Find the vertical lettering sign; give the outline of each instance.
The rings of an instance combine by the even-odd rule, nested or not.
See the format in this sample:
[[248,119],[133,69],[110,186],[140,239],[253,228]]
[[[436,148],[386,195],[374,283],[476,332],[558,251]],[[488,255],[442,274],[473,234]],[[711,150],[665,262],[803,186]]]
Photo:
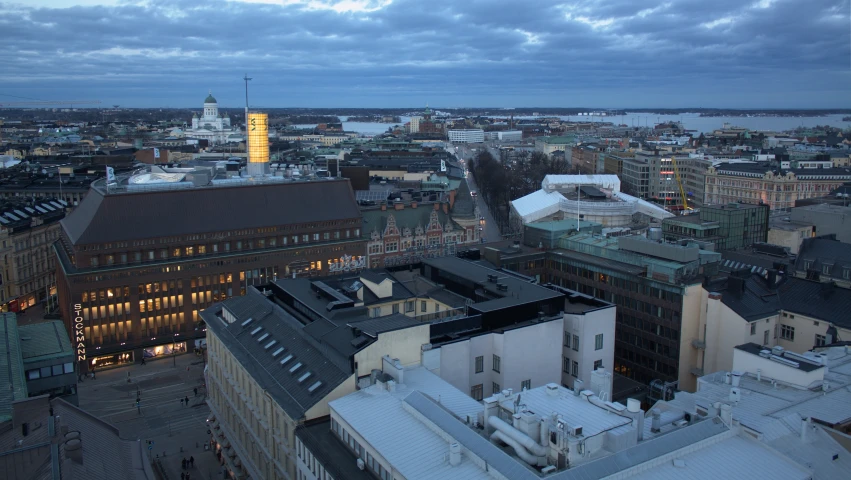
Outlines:
[[82,316],[82,308],[81,304],[73,304],[74,317],[73,322],[73,333],[75,340],[76,347],[75,347],[77,358],[79,362],[84,362],[86,358],[85,336],[84,329],[84,320]]

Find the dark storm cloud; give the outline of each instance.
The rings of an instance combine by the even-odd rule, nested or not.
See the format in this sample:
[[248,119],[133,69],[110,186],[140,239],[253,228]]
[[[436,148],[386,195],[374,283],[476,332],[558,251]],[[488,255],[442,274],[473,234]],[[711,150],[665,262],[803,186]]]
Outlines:
[[455,0],[371,2],[374,11],[343,11],[312,8],[305,4],[278,5],[221,1],[152,0],[148,2],[60,9],[0,5],[0,29],[5,46],[0,54],[2,93],[40,98],[97,97],[111,103],[144,106],[191,106],[211,87],[223,103],[237,106],[242,98],[240,77],[247,71],[252,77],[252,102],[268,106],[384,106],[434,104],[449,106],[585,105],[590,106],[799,106],[830,107],[850,105],[849,0],[763,0],[579,1]]

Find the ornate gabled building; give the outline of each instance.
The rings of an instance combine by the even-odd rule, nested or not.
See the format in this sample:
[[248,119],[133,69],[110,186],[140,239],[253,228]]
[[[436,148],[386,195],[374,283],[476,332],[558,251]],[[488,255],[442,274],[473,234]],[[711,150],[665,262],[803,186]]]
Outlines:
[[386,210],[384,205],[381,209],[363,211],[364,219],[364,232],[367,237],[367,265],[371,268],[378,268],[417,263],[424,258],[430,258],[454,255],[456,246],[479,243],[480,239],[478,228],[473,225],[463,227],[454,221],[448,213],[448,203],[442,209],[440,204],[435,204],[432,210],[425,206],[418,206],[416,201],[406,208],[403,204],[397,204],[395,210]]

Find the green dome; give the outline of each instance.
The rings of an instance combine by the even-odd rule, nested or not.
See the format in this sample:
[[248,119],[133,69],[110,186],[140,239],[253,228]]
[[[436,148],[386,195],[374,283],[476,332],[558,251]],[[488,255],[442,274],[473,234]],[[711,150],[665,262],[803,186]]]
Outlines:
[[204,102],[205,103],[217,103],[217,100],[210,94],[209,93]]

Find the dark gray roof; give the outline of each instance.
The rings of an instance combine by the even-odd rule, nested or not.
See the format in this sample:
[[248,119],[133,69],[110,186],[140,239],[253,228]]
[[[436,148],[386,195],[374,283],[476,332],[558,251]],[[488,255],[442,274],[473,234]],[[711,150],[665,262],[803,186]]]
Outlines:
[[787,311],[827,321],[844,328],[851,328],[851,314],[851,289],[835,287],[832,283],[827,283],[797,278],[789,278],[777,288],[782,308]]
[[295,434],[310,451],[331,476],[337,480],[375,480],[373,476],[368,472],[357,467],[357,457],[342,441],[331,432],[330,419],[322,422],[306,425],[301,425],[296,428]]
[[804,239],[800,247],[795,267],[797,271],[805,272],[805,262],[811,262],[810,269],[822,275],[825,265],[830,273],[826,275],[835,278],[842,278],[843,270],[847,268],[851,268],[851,244],[841,242],[836,239],[836,234],[831,234],[818,237]]
[[706,291],[722,293],[722,302],[747,321],[752,321],[778,313],[781,309],[788,312],[807,316],[832,323],[845,328],[851,328],[851,317],[847,314],[851,309],[851,289],[837,287],[831,282],[822,282],[789,276],[785,277],[778,276],[779,281],[773,288],[769,288],[767,280],[758,274],[744,276],[734,273],[730,277],[714,280],[705,285]]
[[769,171],[773,171],[777,174],[785,175],[788,172],[793,172],[796,176],[807,175],[834,176],[851,176],[851,168],[845,167],[839,167],[819,169],[807,168],[792,168],[780,170],[777,165],[770,162],[740,163],[735,163],[722,162],[715,166],[716,170],[722,170],[736,172],[760,174],[761,175]]
[[360,213],[347,179],[323,181],[296,182],[227,187],[202,187],[134,193],[104,194],[99,188],[92,188],[81,203],[61,223],[72,244],[89,244],[204,233],[359,218]]
[[[238,361],[272,397],[291,418],[301,419],[307,410],[318,402],[352,374],[349,359],[326,343],[318,341],[302,329],[301,323],[254,288],[250,288],[245,296],[231,298],[203,311],[202,316],[211,332],[224,344]],[[235,318],[234,323],[228,323],[223,319],[222,308],[226,308]],[[295,370],[291,369],[297,365],[301,365]],[[309,377],[302,377],[309,372]]]

